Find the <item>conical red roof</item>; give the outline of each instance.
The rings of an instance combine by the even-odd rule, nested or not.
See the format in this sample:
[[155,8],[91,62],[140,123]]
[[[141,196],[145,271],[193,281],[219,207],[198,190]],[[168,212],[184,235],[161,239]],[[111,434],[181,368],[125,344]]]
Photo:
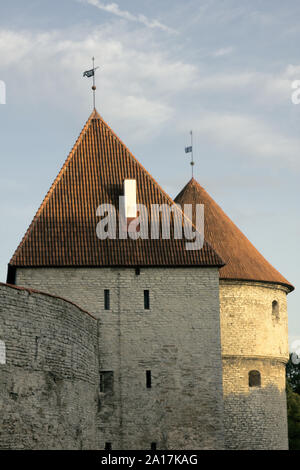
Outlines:
[[116,239],[99,240],[96,235],[96,227],[100,219],[96,215],[96,211],[100,204],[111,203],[118,210],[119,196],[123,194],[124,179],[136,179],[137,195],[137,202],[145,205],[150,213],[150,204],[175,204],[152,177],[135,158],[94,109],[59,174],[55,180],[10,262],[11,266],[27,267],[50,266],[188,266],[221,266],[225,263],[206,242],[201,250],[186,251],[186,240],[168,239],[146,240]]
[[[204,204],[204,222],[205,240],[212,246],[225,262],[225,266],[220,269],[220,279],[251,280],[283,284],[293,290],[294,288],[258,251],[247,238],[216,203],[199,183],[193,177],[177,196],[174,201],[182,206],[185,204]],[[195,217],[194,211],[193,217]]]

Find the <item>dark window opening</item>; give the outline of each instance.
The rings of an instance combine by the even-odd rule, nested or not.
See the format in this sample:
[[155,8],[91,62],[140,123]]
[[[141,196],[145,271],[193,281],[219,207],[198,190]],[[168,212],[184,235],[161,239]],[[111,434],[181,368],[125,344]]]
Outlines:
[[36,336],[35,339],[35,359],[36,361],[38,357],[39,343],[40,337]]
[[144,290],[144,309],[148,310],[149,308],[150,310],[150,299],[149,290]]
[[105,289],[104,292],[104,306],[105,310],[109,310],[110,308],[110,291],[107,289]]
[[151,372],[152,371],[148,370],[146,372],[146,386],[147,388],[151,388],[152,387],[151,376]]
[[13,266],[8,265],[7,278],[6,283],[7,281],[7,284],[15,285],[16,283],[16,268]]
[[113,393],[114,373],[113,371],[101,371],[100,374],[100,392],[103,393]]
[[261,376],[260,372],[256,370],[253,370],[249,372],[249,387],[260,387],[261,385]]
[[105,450],[112,450],[112,444],[110,442],[106,442],[105,445]]
[[151,445],[151,450],[157,450],[157,446],[156,442],[152,442]]
[[140,269],[138,266],[135,270],[135,273],[137,276],[140,275]]
[[274,318],[279,319],[279,304],[275,299],[272,303],[272,314],[276,317]]

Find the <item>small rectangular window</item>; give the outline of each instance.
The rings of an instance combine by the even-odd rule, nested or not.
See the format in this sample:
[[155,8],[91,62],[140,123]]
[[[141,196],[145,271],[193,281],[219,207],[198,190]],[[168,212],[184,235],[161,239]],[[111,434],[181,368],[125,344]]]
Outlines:
[[112,371],[101,371],[100,374],[100,392],[103,393],[113,393],[114,376],[114,372]]
[[104,292],[104,306],[105,310],[109,310],[110,308],[110,291],[107,289],[105,289]]
[[151,450],[157,450],[157,446],[156,442],[152,442],[151,445]]
[[151,376],[151,372],[152,371],[148,370],[146,372],[146,386],[147,388],[151,388],[152,387]]
[[110,442],[106,442],[105,445],[105,450],[112,450],[112,444]]
[[144,290],[144,309],[149,310],[150,308],[150,299],[149,290]]

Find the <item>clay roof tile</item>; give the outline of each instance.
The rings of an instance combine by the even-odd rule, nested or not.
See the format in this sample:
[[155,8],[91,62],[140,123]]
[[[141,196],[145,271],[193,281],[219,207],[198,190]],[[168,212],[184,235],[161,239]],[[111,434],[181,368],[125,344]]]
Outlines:
[[[225,262],[225,266],[220,269],[220,279],[251,280],[275,283],[285,285],[291,290],[295,289],[259,252],[253,245],[198,182],[193,177],[177,196],[174,201],[181,205],[182,209],[184,204],[204,204],[204,215],[205,239],[217,252]],[[192,216],[195,217],[195,211]]]
[[99,204],[110,203],[118,207],[118,199],[122,192],[124,179],[137,179],[137,202],[145,204],[150,212],[150,204],[174,204],[171,198],[167,195],[94,109],[83,129],[78,139],[40,207],[10,262],[10,266],[20,267],[101,266],[223,266],[223,261],[206,241],[202,249],[188,251],[185,246],[186,240],[176,240],[171,234],[171,239],[146,240],[116,239],[99,240],[96,235],[96,226],[100,219],[95,215]]

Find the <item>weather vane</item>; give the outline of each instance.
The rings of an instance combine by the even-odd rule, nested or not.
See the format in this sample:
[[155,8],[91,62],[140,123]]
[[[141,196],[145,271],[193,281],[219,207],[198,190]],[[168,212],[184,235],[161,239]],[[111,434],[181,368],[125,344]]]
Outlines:
[[194,132],[190,131],[191,141],[191,145],[187,147],[185,147],[185,153],[191,153],[191,161],[190,163],[192,171],[192,176],[193,178],[194,163],[195,165],[193,158],[193,133]]
[[96,90],[95,79],[95,71],[100,67],[96,67],[95,69],[95,59],[96,58],[92,57],[93,68],[84,72],[83,75],[83,77],[93,77],[93,84],[92,88],[93,92],[93,107],[95,110],[95,94]]

